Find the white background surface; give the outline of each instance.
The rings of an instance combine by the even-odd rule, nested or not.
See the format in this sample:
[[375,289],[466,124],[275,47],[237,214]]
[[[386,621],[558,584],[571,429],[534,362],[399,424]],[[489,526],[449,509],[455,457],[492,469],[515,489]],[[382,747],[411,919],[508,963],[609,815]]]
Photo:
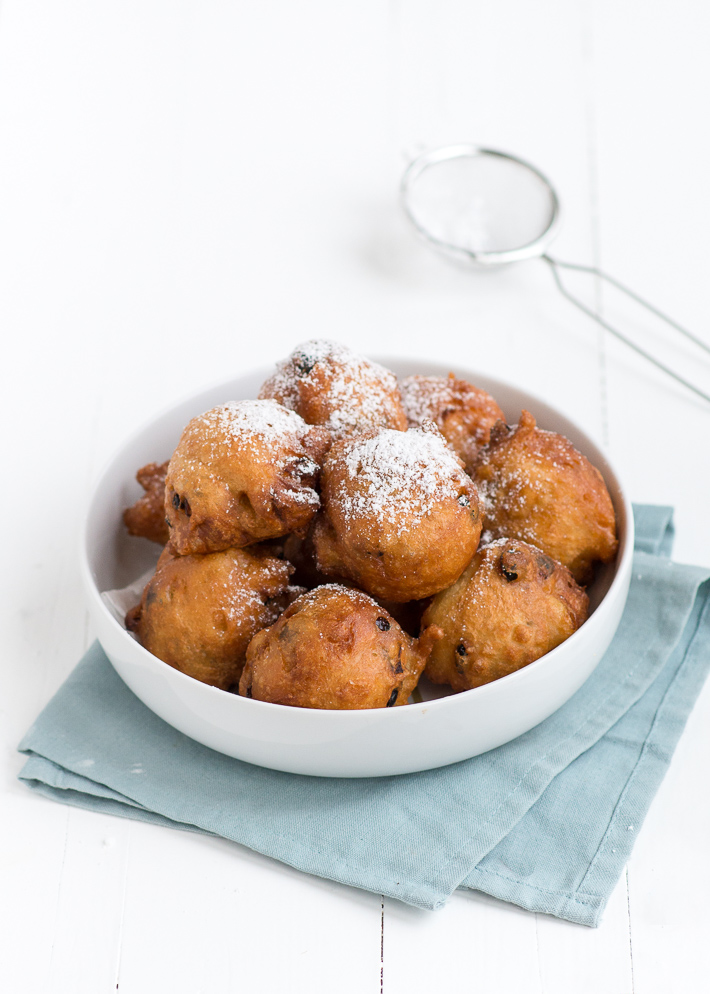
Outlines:
[[[91,641],[78,580],[76,548],[88,490],[101,465],[127,432],[182,395],[231,373],[280,357],[306,336],[335,337],[365,352],[401,352],[479,368],[543,395],[601,441],[621,468],[634,500],[676,505],[678,560],[710,564],[707,506],[710,406],[694,400],[597,328],[557,295],[543,263],[529,263],[494,273],[470,274],[437,258],[413,238],[396,204],[397,179],[413,153],[438,144],[473,140],[535,161],[556,183],[565,209],[565,227],[554,249],[561,258],[598,263],[708,339],[710,14],[699,2],[463,0],[225,3],[5,1],[0,10],[0,284],[2,324],[3,630],[0,707],[4,751],[0,819],[0,988],[15,992],[190,994],[218,991],[419,993],[433,991],[658,994],[702,989],[708,975],[710,688],[699,700],[599,930],[589,930],[468,893],[455,894],[443,912],[428,913],[312,878],[224,842],[83,812],[35,797],[17,782],[19,738]],[[593,305],[630,326],[709,387],[710,364],[593,286],[579,284]]]

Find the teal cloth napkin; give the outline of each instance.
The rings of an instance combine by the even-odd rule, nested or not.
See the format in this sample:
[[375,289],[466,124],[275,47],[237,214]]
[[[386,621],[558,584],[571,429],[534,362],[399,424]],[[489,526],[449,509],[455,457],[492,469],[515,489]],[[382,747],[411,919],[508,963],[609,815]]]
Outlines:
[[98,645],[93,645],[19,745],[29,757],[20,775],[30,788],[65,803],[169,826],[223,836],[305,871],[427,908],[437,908],[459,887],[482,891],[520,906],[591,926],[598,924],[710,666],[710,570],[676,564],[667,559],[672,535],[671,508],[635,507],[637,542],[629,600],[614,642],[588,681],[561,710],[519,739],[479,757],[441,769],[395,777],[364,779],[324,779],[274,772],[226,757],[185,737],[150,712],[121,681]]

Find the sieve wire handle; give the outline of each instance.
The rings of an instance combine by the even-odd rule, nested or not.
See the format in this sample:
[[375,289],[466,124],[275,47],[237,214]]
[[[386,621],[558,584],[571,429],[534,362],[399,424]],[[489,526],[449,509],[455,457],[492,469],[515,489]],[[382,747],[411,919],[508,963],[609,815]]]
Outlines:
[[685,379],[659,360],[639,346],[586,305],[563,285],[558,269],[567,269],[586,273],[593,275],[610,284],[682,334],[710,355],[710,346],[617,280],[602,271],[596,267],[564,262],[555,259],[544,253],[541,258],[549,265],[558,288],[563,295],[580,310],[640,355],[704,400],[710,402],[710,395]]

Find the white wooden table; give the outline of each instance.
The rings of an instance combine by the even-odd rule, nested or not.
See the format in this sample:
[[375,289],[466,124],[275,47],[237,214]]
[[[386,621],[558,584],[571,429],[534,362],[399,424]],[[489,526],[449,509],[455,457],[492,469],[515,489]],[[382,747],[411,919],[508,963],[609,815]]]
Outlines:
[[[710,686],[702,694],[599,930],[589,930],[469,893],[455,894],[443,912],[427,913],[298,873],[229,843],[85,812],[37,798],[17,782],[17,741],[92,640],[78,579],[77,540],[91,480],[125,434],[177,398],[225,375],[278,358],[306,337],[335,337],[366,353],[404,352],[473,367],[541,393],[601,441],[621,468],[634,500],[676,505],[678,560],[710,564],[708,511],[710,408],[664,378],[560,299],[542,262],[476,275],[445,263],[414,239],[397,206],[397,184],[403,167],[419,149],[465,140],[511,151],[535,162],[557,185],[565,210],[565,228],[555,248],[561,258],[599,264],[710,339],[709,13],[697,0],[496,1],[406,0],[218,2],[4,0],[0,13],[0,285],[2,323],[3,637],[0,697],[3,767],[0,825],[0,989],[15,994],[192,994],[228,991],[418,994],[433,991],[658,994],[703,990],[709,974]],[[583,291],[608,316],[623,319],[708,387],[710,365],[592,285]]]

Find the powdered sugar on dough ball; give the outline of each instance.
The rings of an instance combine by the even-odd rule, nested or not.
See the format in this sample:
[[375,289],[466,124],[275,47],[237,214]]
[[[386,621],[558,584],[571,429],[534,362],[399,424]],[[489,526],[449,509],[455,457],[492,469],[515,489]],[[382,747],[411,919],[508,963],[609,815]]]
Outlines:
[[484,534],[486,539],[511,538],[529,543],[569,568],[578,583],[588,584],[593,577],[595,562],[612,562],[618,548],[615,514],[611,498],[600,472],[562,435],[537,428],[535,419],[529,411],[523,411],[518,425],[508,426],[500,422],[492,430],[489,444],[480,453],[475,478],[484,511]]
[[375,436],[354,440],[345,457],[347,475],[341,484],[338,496],[345,516],[353,520],[364,514],[372,515],[381,523],[400,524],[405,520],[413,527],[442,500],[468,499],[463,491],[469,482],[456,455],[442,443],[442,436],[430,420],[420,428],[403,432],[384,430]]
[[456,581],[477,548],[481,527],[477,491],[459,459],[431,421],[419,428],[401,432],[386,429],[335,443],[323,464],[321,497],[324,505],[313,527],[313,542],[318,568],[327,576],[349,579],[372,595],[396,603],[425,598]]
[[[243,453],[248,452],[272,458],[279,469],[283,469],[290,457],[289,450],[300,443],[308,434],[309,428],[296,413],[271,400],[243,400],[228,402],[212,409],[193,420],[186,430],[184,437],[191,435],[200,436],[202,449],[216,460],[224,453],[225,446]],[[303,466],[303,472],[316,472],[318,468],[312,461],[309,467]]]
[[252,550],[234,548],[202,555],[175,556],[169,549],[164,551],[154,575],[144,589],[140,604],[129,613],[126,622],[143,646],[166,663],[194,678],[225,690],[238,684],[249,643],[257,632],[274,622],[299,592],[288,586],[293,567],[256,545]]
[[165,508],[172,546],[181,554],[202,554],[232,547],[241,547],[259,541],[305,530],[321,503],[316,488],[322,460],[331,440],[327,430],[306,424],[300,416],[272,400],[245,400],[221,405],[192,420],[185,429],[168,467],[165,494]]
[[447,377],[413,375],[404,379],[400,385],[404,408],[410,427],[420,425],[427,419],[433,420],[444,436],[464,462],[467,472],[472,473],[480,450],[489,441],[491,429],[498,420],[504,420],[504,414],[493,397],[485,391],[451,374]]
[[297,347],[288,359],[278,364],[276,373],[265,382],[260,392],[260,398],[271,398],[297,413],[309,424],[323,425],[338,439],[362,433],[373,428],[384,427],[404,431],[407,425],[396,378],[390,371],[338,343],[326,340],[311,340]]

